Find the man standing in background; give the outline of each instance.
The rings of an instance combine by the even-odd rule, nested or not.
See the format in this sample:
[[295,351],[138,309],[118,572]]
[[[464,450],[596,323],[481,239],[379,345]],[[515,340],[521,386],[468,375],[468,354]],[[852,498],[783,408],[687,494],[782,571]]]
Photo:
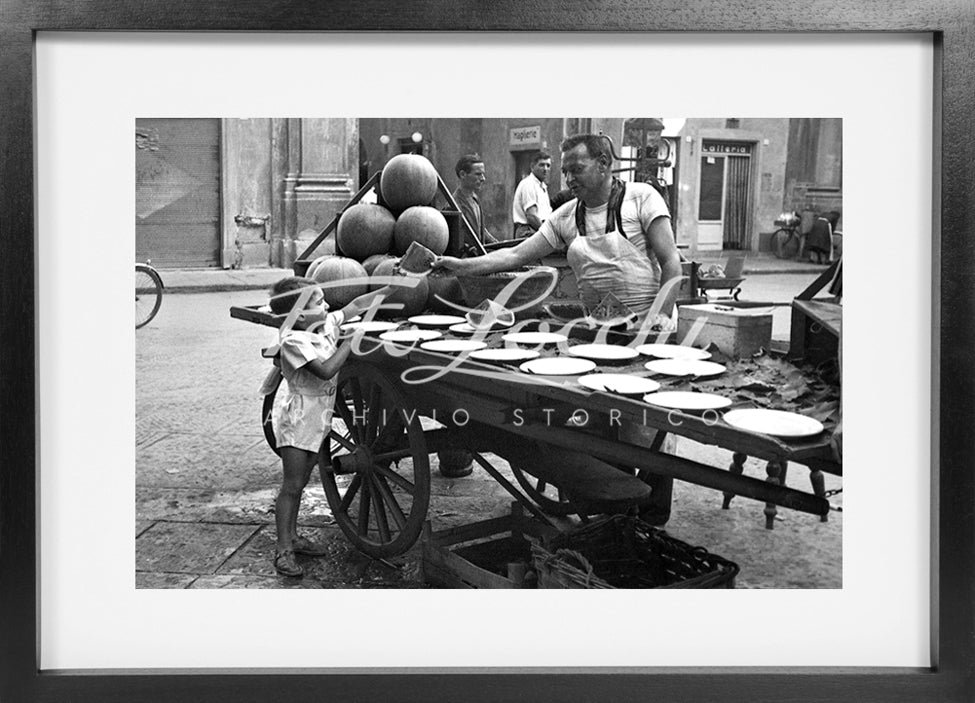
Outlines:
[[466,154],[459,159],[455,167],[455,171],[460,183],[458,187],[452,194],[461,212],[474,234],[483,245],[499,241],[484,227],[480,202],[477,195],[486,179],[484,162],[478,154]]
[[548,190],[547,181],[552,165],[552,157],[548,154],[539,150],[532,158],[531,171],[518,185],[514,197],[513,205],[514,239],[523,239],[537,231],[552,212]]

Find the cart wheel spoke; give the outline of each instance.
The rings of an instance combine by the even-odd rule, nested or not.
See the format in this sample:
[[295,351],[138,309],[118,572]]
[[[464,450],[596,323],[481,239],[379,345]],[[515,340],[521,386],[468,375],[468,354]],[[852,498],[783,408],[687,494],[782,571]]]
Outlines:
[[357,441],[364,444],[368,441],[366,437],[366,430],[364,423],[366,418],[364,401],[362,389],[362,385],[358,377],[351,377],[348,382],[353,415],[351,421],[353,426],[358,430],[357,437]]
[[380,435],[381,429],[380,417],[382,408],[381,394],[382,390],[378,384],[373,384],[370,393],[366,431],[366,441],[371,444],[375,442]]
[[360,428],[354,423],[353,416],[353,412],[345,401],[337,398],[336,400],[335,409],[348,429],[353,440],[357,442],[361,442],[360,433]]
[[403,530],[406,525],[407,519],[384,477],[380,475],[375,475],[376,486],[396,525],[399,530]]
[[392,541],[383,497],[381,495],[375,477],[371,477],[370,495],[371,495],[375,512],[376,522],[380,539],[384,542]]
[[369,479],[362,481],[359,504],[358,523],[358,534],[362,536],[368,536],[369,530],[369,520],[371,501],[371,489]]
[[346,450],[350,452],[354,451],[356,446],[353,441],[351,435],[344,435],[340,434],[334,430],[332,430],[329,435],[331,440]]
[[376,466],[375,470],[377,474],[393,483],[400,488],[409,494],[414,495],[416,491],[416,486],[404,477],[386,466]]
[[360,488],[362,481],[360,475],[355,475],[349,485],[345,493],[340,502],[338,510],[334,510],[335,513],[341,512],[342,514],[347,515],[349,511],[349,508],[354,500]]

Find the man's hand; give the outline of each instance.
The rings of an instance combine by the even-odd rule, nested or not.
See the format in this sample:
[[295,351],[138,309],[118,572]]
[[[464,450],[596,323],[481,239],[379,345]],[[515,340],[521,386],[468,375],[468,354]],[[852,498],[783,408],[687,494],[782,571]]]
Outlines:
[[462,273],[468,260],[450,256],[439,256],[430,264],[433,271],[442,270],[457,273]]

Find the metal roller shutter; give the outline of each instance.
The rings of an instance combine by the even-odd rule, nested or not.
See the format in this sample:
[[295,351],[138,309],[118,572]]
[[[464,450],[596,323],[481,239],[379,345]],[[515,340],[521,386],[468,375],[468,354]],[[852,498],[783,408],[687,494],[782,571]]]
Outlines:
[[150,258],[154,266],[165,268],[215,267],[220,265],[220,198],[219,159],[220,119],[137,119],[136,126],[136,256],[140,262]]

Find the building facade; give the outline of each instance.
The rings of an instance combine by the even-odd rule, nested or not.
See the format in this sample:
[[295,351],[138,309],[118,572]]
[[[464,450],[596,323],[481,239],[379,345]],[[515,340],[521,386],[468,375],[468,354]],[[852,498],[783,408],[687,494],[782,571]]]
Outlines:
[[671,178],[677,189],[674,223],[677,240],[693,253],[738,250],[753,252],[770,250],[769,238],[777,228],[775,221],[783,211],[811,209],[820,212],[835,210],[842,213],[842,120],[827,118],[716,118],[712,119],[687,119],[678,133],[666,137],[675,155]]
[[690,254],[737,250],[754,253],[767,250],[779,213],[791,210],[842,211],[842,123],[838,118],[697,118],[675,121],[646,118],[269,118],[261,119],[140,119],[136,121],[136,258],[164,268],[288,266],[335,217],[370,176],[380,171],[389,158],[404,152],[421,153],[432,161],[449,191],[457,187],[454,165],[462,154],[479,153],[485,161],[487,180],[480,195],[486,227],[501,240],[512,237],[511,205],[516,186],[529,171],[532,154],[544,149],[554,160],[548,189],[553,196],[562,186],[559,145],[566,134],[589,132],[608,134],[622,160],[615,165],[624,180],[657,178],[669,199],[677,242]]
[[136,124],[136,258],[141,261],[148,259],[161,268],[234,268],[271,265],[286,267],[347,203],[358,187],[359,158],[357,120],[340,118],[310,119],[272,118],[264,119],[137,119]]

